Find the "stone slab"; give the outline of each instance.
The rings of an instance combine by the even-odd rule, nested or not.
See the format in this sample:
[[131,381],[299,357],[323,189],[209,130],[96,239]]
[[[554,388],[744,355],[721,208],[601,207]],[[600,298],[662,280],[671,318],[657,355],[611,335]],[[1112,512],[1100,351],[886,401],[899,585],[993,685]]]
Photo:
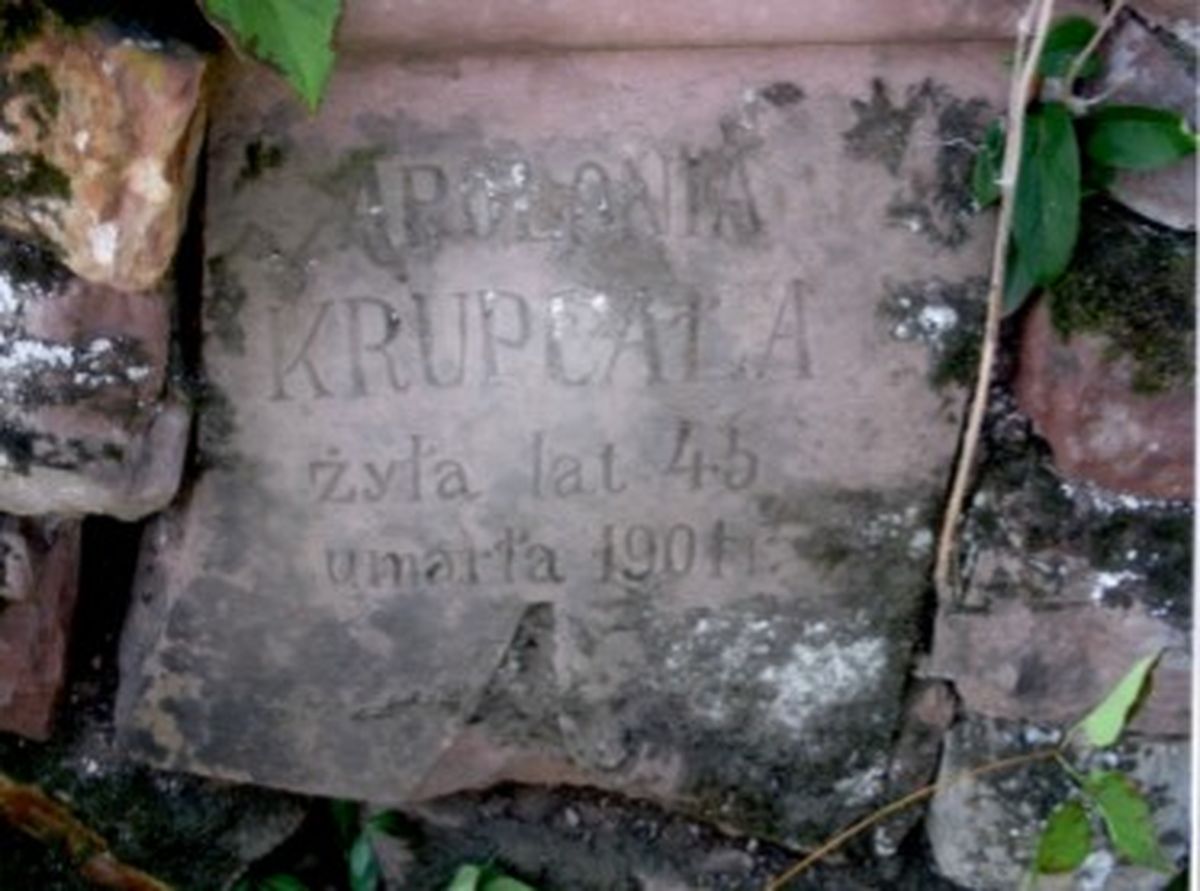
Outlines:
[[[923,597],[934,519],[957,438],[962,392],[933,388],[930,345],[896,333],[896,293],[970,293],[987,266],[989,226],[972,218],[965,184],[971,153],[1004,89],[1000,46],[976,45],[441,58],[417,62],[347,61],[315,120],[253,73],[229,72],[211,137],[204,359],[212,397],[199,415],[200,476],[180,506],[151,532],[125,646],[120,718],[125,746],[157,764],[323,794],[381,800],[424,799],[505,779],[579,782],[672,802],[725,823],[810,840],[881,797]],[[959,317],[933,303],[920,309],[940,331]]]
[[[417,0],[360,0],[347,6],[338,36],[347,45],[428,50],[528,47],[553,48],[716,46],[1008,39],[1014,35],[1016,23],[1027,4],[1022,0],[850,0],[798,3],[787,0],[753,0],[736,4],[721,0],[659,0],[650,4],[629,0],[543,0],[515,3],[505,0],[442,0],[436,4]],[[1057,5],[1062,13],[1083,11],[1095,15],[1097,6],[1086,0],[1068,0]]]
[[88,283],[73,275],[35,246],[0,236],[0,511],[23,515],[100,513],[133,520],[166,506],[178,487],[188,440],[190,413],[168,374],[172,304],[169,290],[132,294]]
[[39,739],[50,737],[55,709],[65,681],[71,624],[78,587],[80,525],[79,521],[29,520],[0,516],[0,548],[13,547],[13,539],[20,540],[28,586],[24,599],[0,602],[0,730]]

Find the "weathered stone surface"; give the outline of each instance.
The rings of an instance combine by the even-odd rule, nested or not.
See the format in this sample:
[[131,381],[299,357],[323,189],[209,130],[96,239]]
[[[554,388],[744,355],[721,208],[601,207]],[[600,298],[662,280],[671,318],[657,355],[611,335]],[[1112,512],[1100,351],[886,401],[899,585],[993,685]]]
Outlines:
[[[1040,611],[1018,602],[1007,602],[987,612],[943,610],[938,619],[930,673],[953,681],[965,705],[977,714],[1046,723],[1069,724],[1080,718],[1092,704],[1098,703],[1139,658],[1161,650],[1167,651],[1155,672],[1153,688],[1137,718],[1136,727],[1144,732],[1186,736],[1190,727],[1191,668],[1187,636],[1138,604],[1124,610],[1086,602],[1120,586],[1124,580],[1112,573],[1086,571],[1090,591],[1080,591],[1086,604],[1067,609],[1057,602]],[[1078,576],[1067,584],[1078,585]]]
[[0,237],[0,510],[25,515],[105,513],[129,520],[162,508],[177,490],[187,442],[190,412],[173,392],[167,373],[171,316],[170,300],[164,292],[125,293],[87,283],[67,273],[32,246]]
[[[1197,87],[1195,49],[1188,53],[1170,45],[1136,17],[1126,17],[1109,40],[1105,54],[1106,70],[1095,89],[1108,103],[1140,105],[1170,109],[1185,116],[1194,130],[1197,125],[1196,110]],[[1123,204],[1154,221],[1174,228],[1194,231],[1196,226],[1196,158],[1192,156],[1161,169],[1147,172],[1126,171],[1119,174],[1109,190]],[[1189,4],[1192,8],[1192,27],[1194,32],[1195,4]]]
[[581,782],[671,802],[730,824],[808,840],[879,800],[900,715],[939,497],[956,440],[960,392],[933,389],[926,344],[897,336],[886,312],[898,284],[941,282],[963,296],[986,266],[988,230],[973,223],[964,184],[971,152],[1004,89],[999,46],[954,46],[476,57],[405,64],[346,63],[316,120],[257,78],[231,77],[211,142],[205,361],[212,395],[199,431],[201,474],[184,505],[152,533],[125,647],[121,716],[126,746],[158,764],[347,797],[395,800],[430,797],[511,778]]
[[1033,420],[1039,432],[1050,442],[1057,466],[1069,477],[1093,481],[1114,491],[1157,498],[1189,499],[1194,489],[1194,393],[1190,387],[1175,386],[1163,393],[1140,393],[1134,386],[1136,370],[1131,359],[1113,358],[1111,340],[1103,334],[1074,333],[1068,340],[1054,328],[1047,305],[1037,307],[1024,323],[1016,391],[1020,406]]
[[[361,0],[347,6],[339,37],[347,44],[381,44],[403,48],[622,47],[715,46],[982,39],[1011,37],[1025,5],[1021,0],[848,0],[837,3],[798,4],[782,0],[753,0],[741,4],[718,0],[660,0],[652,4],[615,0],[587,3],[570,0],[515,5],[501,0],[447,0],[434,4],[413,0]],[[1095,4],[1086,0],[1068,0],[1057,5],[1064,12],[1080,10],[1095,13]]]
[[[1008,891],[1021,885],[1045,819],[1059,802],[1076,793],[1065,772],[1049,761],[1032,766],[949,784],[935,795],[926,824],[937,868],[946,877],[971,891]],[[1092,768],[1119,769],[1131,776],[1150,801],[1152,818],[1165,853],[1178,865],[1187,857],[1189,830],[1189,747],[1184,742],[1141,742],[1120,745],[1116,751],[1099,756]],[[987,763],[1022,752],[1048,748],[1058,739],[1053,730],[1035,725],[970,717],[956,725],[948,736],[939,779],[944,781]],[[1172,876],[1118,863],[1114,854],[1103,846],[1070,876],[1040,878],[1037,887],[1063,891],[1163,891]]]
[[32,520],[16,521],[12,518],[0,517],[3,533],[0,548],[18,536],[25,554],[29,585],[24,598],[18,601],[0,601],[0,730],[40,739],[47,738],[52,729],[55,707],[65,681],[68,645],[78,583],[79,525],[78,521]]
[[200,55],[181,47],[145,44],[102,29],[75,30],[47,25],[42,33],[0,58],[0,227],[47,241],[75,273],[90,281],[125,291],[144,291],[157,286],[171,263],[183,225],[204,119],[202,84],[206,63]]

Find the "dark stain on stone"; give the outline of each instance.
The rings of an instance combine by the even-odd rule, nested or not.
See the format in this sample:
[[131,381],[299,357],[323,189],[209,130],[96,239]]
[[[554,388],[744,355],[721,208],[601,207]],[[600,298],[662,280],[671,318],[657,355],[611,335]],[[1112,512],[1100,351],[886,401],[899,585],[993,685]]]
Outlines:
[[22,300],[35,300],[58,293],[70,282],[71,274],[54,256],[48,249],[30,242],[10,237],[0,232],[0,275],[19,291]]
[[15,52],[43,28],[46,18],[47,10],[43,0],[5,0],[0,6],[0,55],[10,54]]
[[1138,392],[1153,393],[1179,386],[1189,386],[1194,376],[1195,324],[1195,237],[1154,226],[1104,198],[1085,202],[1080,233],[1070,270],[1051,290],[1050,311],[1054,327],[1066,338],[1073,332],[1102,334],[1109,339],[1111,357],[1129,356],[1134,362],[1133,388]]
[[787,81],[779,81],[762,88],[758,94],[766,101],[777,108],[781,108],[797,104],[805,98],[805,91],[795,83]]
[[124,450],[115,443],[108,442],[100,443],[90,442],[74,437],[60,437],[24,428],[17,424],[0,420],[0,455],[4,458],[6,471],[27,474],[36,466],[62,470],[75,470],[99,462],[120,462],[124,460]]
[[970,224],[976,212],[969,184],[977,146],[982,144],[987,126],[994,115],[988,102],[982,99],[959,99],[943,86],[926,81],[918,93],[926,107],[937,115],[935,129],[937,148],[932,179],[919,175],[912,176],[906,189],[897,192],[890,201],[886,212],[887,218],[892,225],[919,232],[935,246],[953,249],[963,244],[970,235]]
[[926,103],[925,85],[909,87],[903,106],[893,102],[888,85],[882,79],[874,78],[871,85],[871,96],[867,99],[852,99],[851,105],[857,120],[854,126],[842,134],[848,155],[856,160],[880,162],[892,175],[898,177],[907,149],[913,126]]
[[481,706],[469,723],[484,725],[489,733],[502,741],[512,740],[519,743],[530,740],[553,746],[562,746],[562,734],[557,721],[559,692],[555,666],[555,613],[553,603],[535,603],[528,606],[521,618],[508,649],[480,699]]
[[[14,72],[0,70],[0,134],[15,135],[20,127],[10,119],[10,112],[15,106],[35,125],[39,138],[46,139],[58,112],[60,97],[49,70],[44,65],[36,65]],[[61,201],[69,199],[71,192],[70,180],[63,171],[35,151],[0,152],[0,202],[14,202],[27,213],[33,208],[27,205],[22,208],[22,203],[49,200]]]
[[256,181],[266,173],[281,167],[285,159],[285,152],[282,144],[260,137],[246,144],[243,153],[243,164],[238,173],[235,183],[235,190],[239,189],[249,182]]
[[237,464],[238,456],[231,446],[237,432],[236,408],[224,392],[207,380],[199,385],[196,400],[197,404],[196,431],[196,460],[197,470],[201,471],[211,468],[228,468]]
[[207,262],[207,291],[203,306],[204,316],[210,332],[226,351],[234,355],[244,355],[246,338],[239,317],[249,295],[232,270],[229,258],[222,256],[213,256]]

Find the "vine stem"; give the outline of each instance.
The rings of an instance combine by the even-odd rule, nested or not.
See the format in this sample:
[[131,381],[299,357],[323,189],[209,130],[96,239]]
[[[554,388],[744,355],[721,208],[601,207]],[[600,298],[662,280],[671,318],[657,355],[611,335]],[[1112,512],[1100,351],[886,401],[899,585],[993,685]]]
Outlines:
[[1082,51],[1074,57],[1066,72],[1063,80],[1065,97],[1072,98],[1074,90],[1074,85],[1088,59],[1095,53],[1103,39],[1113,26],[1117,17],[1126,4],[1128,0],[1113,0],[1109,7],[1103,20]]
[[817,862],[861,833],[893,815],[939,792],[965,781],[979,778],[1030,764],[1061,757],[1061,746],[1005,758],[967,770],[943,782],[926,785],[884,806],[837,833],[783,873],[768,882],[763,891],[780,891],[790,882],[797,878]]
[[1033,0],[1022,16],[1018,29],[1016,58],[1021,62],[1011,79],[1004,154],[1000,181],[1001,202],[993,253],[984,332],[976,384],[938,540],[933,582],[940,602],[950,602],[957,589],[956,567],[957,559],[956,535],[977,453],[992,377],[1002,312],[1007,259],[1024,136],[1025,114],[1053,13],[1055,0]]

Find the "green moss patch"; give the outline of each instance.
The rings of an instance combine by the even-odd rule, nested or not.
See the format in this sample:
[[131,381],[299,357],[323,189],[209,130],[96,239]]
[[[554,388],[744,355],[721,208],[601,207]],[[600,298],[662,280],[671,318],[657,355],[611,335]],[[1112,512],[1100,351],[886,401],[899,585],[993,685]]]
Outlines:
[[1104,199],[1086,204],[1073,266],[1054,288],[1049,302],[1053,325],[1065,338],[1075,333],[1099,333],[1108,338],[1112,359],[1128,355],[1134,362],[1133,388],[1138,392],[1153,393],[1190,382],[1194,373],[1195,306],[1194,301],[1195,251],[1191,236],[1152,226]]

